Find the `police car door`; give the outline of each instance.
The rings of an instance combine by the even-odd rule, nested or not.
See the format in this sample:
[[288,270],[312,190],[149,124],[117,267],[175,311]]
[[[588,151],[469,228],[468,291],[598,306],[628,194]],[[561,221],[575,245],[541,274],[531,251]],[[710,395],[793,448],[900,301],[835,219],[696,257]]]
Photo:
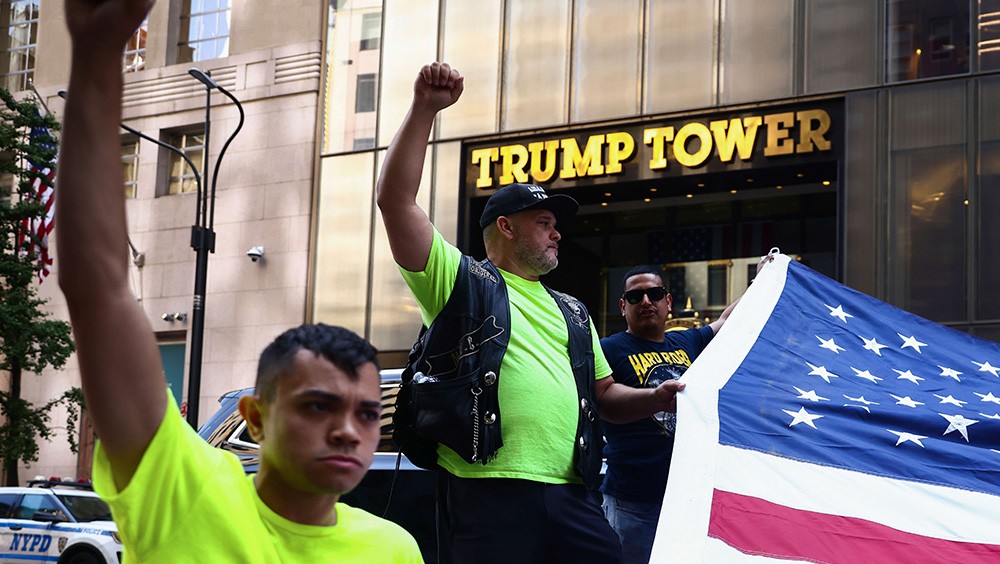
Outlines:
[[66,516],[51,494],[45,492],[24,494],[18,503],[12,507],[10,517],[0,520],[4,524],[0,530],[0,561],[4,564],[46,561],[55,560],[47,557],[57,557],[58,553],[51,522],[44,520],[35,520],[35,516],[48,515],[66,521]]

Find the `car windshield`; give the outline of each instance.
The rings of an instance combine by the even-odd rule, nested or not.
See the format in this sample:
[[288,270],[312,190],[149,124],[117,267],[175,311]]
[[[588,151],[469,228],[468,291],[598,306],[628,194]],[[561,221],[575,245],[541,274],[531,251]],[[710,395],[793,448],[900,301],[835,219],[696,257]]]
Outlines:
[[108,521],[112,520],[110,507],[101,499],[95,496],[88,496],[61,494],[57,494],[59,498],[66,506],[73,515],[76,520],[80,522],[101,521]]

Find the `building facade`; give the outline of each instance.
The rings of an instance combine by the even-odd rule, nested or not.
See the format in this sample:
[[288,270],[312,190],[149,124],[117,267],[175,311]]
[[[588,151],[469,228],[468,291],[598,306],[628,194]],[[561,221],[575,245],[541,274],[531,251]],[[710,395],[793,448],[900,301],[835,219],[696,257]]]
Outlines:
[[[220,170],[216,253],[210,258],[200,415],[204,421],[221,392],[252,384],[256,357],[266,342],[285,327],[309,320],[344,325],[369,338],[382,352],[384,366],[400,366],[420,327],[419,312],[392,260],[373,192],[384,152],[408,108],[416,72],[427,61],[446,60],[466,76],[464,97],[441,115],[432,133],[419,200],[443,235],[465,251],[482,257],[477,217],[491,191],[510,181],[532,181],[579,199],[580,215],[562,227],[560,266],[545,281],[584,300],[602,335],[623,329],[617,305],[622,273],[636,263],[662,266],[677,305],[689,302],[700,318],[713,318],[746,288],[758,258],[773,247],[854,288],[925,317],[990,340],[1000,340],[1000,298],[988,290],[1000,275],[990,249],[1000,238],[1000,183],[1000,0],[416,0],[302,0],[283,3],[279,12],[264,2],[157,3],[145,34],[145,67],[126,77],[125,119],[131,126],[198,150],[204,119],[204,89],[186,74],[193,60],[236,95],[247,109],[247,129],[236,138]],[[131,166],[130,234],[146,265],[134,269],[138,295],[165,347],[173,345],[176,385],[186,387],[190,318],[165,322],[164,315],[190,312],[195,258],[187,243],[194,206],[182,168],[145,140],[133,151],[123,136],[123,157]],[[35,84],[56,114],[67,71],[61,13],[50,13],[40,10]],[[237,115],[226,99],[214,93],[208,159],[213,163]],[[213,13],[228,9],[227,38],[191,36],[195,18],[188,13],[193,5]],[[41,285],[56,314],[64,314],[54,282]],[[252,264],[244,254],[251,246],[264,246],[264,259]],[[75,380],[72,366],[53,379],[64,389]],[[55,461],[64,445],[56,440],[42,456]]]

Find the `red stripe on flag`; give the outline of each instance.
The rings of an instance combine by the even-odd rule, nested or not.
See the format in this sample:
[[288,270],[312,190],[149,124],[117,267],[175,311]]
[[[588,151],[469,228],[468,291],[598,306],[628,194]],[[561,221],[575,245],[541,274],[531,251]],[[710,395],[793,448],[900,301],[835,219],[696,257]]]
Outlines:
[[[892,562],[903,560],[910,562],[931,562],[994,563],[1000,561],[1000,546],[954,541],[908,533],[874,522],[856,518],[793,509],[757,498],[718,490],[714,490],[709,528],[709,536],[720,540],[744,553],[827,563]],[[898,511],[908,511],[902,506]]]

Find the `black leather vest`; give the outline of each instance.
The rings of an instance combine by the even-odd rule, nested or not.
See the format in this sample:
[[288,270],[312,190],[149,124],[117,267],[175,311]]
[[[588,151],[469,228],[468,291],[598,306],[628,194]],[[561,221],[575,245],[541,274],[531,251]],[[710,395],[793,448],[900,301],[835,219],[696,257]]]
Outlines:
[[[402,452],[417,466],[430,469],[437,468],[437,443],[445,444],[468,462],[487,464],[502,446],[502,420],[497,391],[502,359],[509,343],[510,315],[507,289],[501,274],[489,260],[478,262],[463,255],[451,297],[429,327],[423,330],[411,350],[393,415],[394,437]],[[566,320],[569,337],[569,353],[579,401],[575,469],[590,489],[600,484],[602,438],[595,401],[594,360],[588,312],[581,302],[570,296],[546,288],[555,300]]]

